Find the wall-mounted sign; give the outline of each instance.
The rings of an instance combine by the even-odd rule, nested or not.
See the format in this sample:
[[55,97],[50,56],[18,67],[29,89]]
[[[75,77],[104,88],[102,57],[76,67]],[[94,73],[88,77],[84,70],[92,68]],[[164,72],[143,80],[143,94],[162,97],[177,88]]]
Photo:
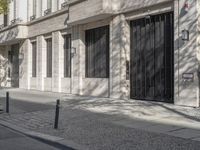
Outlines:
[[193,82],[194,80],[194,74],[192,73],[183,73],[182,76],[183,80],[189,82]]

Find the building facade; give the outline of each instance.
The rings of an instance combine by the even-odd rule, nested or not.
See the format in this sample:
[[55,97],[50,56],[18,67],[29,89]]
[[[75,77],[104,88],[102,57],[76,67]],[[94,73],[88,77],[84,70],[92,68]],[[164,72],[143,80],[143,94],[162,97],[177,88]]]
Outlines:
[[0,60],[1,86],[12,87],[17,87],[25,89],[68,93],[73,94],[105,97],[129,99],[149,100],[173,103],[177,105],[184,105],[188,106],[199,107],[199,70],[200,48],[200,20],[199,13],[200,0],[124,0],[24,0],[11,0],[9,4],[9,11],[7,15],[1,15],[0,20]]

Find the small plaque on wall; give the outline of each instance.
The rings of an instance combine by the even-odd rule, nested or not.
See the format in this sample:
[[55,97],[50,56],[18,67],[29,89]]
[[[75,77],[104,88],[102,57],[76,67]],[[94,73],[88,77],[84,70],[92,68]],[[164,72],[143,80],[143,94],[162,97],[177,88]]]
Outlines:
[[193,82],[194,80],[194,74],[192,73],[184,73],[183,72],[182,77],[184,81]]

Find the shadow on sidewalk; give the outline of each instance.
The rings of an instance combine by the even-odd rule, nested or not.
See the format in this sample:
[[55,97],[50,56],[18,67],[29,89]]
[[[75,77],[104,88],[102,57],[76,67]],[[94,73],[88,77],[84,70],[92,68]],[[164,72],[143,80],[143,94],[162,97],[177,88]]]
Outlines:
[[[126,100],[122,100],[103,98],[97,98],[91,97],[93,98],[84,97],[80,97],[82,98],[73,98],[75,99],[70,98],[66,98],[67,107],[76,108],[81,107],[88,109],[92,108],[93,110],[96,106],[97,109],[104,108],[106,108],[105,111],[108,112],[112,113],[127,112],[134,114],[135,113],[148,116],[152,115],[145,112],[144,113],[145,108],[147,110],[155,110],[155,114],[163,113],[163,115],[166,111],[169,115],[170,118],[170,114],[175,114],[183,117],[184,118],[199,122],[200,122],[200,112],[198,113],[200,110],[199,108],[195,108],[180,106],[176,106],[172,104],[168,104],[159,102],[147,101],[149,102],[144,101]],[[158,107],[163,108],[163,111],[165,112],[160,112],[154,108]],[[133,109],[136,108],[138,109]]]

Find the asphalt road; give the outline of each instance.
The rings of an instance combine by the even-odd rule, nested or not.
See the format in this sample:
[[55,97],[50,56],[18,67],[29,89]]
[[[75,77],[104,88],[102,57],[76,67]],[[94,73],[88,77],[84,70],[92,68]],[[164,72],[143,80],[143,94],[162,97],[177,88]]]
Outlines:
[[41,141],[38,139],[33,139],[22,134],[7,128],[2,126],[0,126],[0,149],[3,150],[74,150],[71,148],[67,147],[63,145],[60,145],[56,144],[46,141]]

